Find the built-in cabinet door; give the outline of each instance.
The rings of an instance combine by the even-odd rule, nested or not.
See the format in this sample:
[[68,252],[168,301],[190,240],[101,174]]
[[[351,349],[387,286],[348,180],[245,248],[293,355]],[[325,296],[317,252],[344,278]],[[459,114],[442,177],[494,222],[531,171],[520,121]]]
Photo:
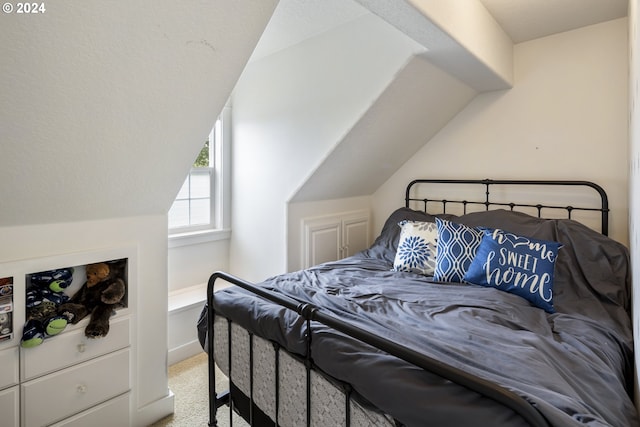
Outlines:
[[17,346],[4,350],[0,351],[0,389],[19,384],[19,373],[18,369],[19,365],[19,349]]
[[19,427],[19,390],[18,385],[4,390],[0,391],[0,425],[8,427]]
[[326,262],[338,260],[354,254],[368,247],[370,239],[369,232],[369,213],[365,211],[358,211],[320,217],[308,218],[303,220],[303,269]]
[[305,245],[304,268],[306,268],[326,262],[340,259],[342,248],[342,223],[339,217],[329,217],[327,218],[322,218],[305,221],[305,237],[306,241]]
[[351,256],[369,247],[369,219],[368,215],[365,217],[361,217],[355,216],[351,218],[347,218],[343,220],[343,235],[342,258]]

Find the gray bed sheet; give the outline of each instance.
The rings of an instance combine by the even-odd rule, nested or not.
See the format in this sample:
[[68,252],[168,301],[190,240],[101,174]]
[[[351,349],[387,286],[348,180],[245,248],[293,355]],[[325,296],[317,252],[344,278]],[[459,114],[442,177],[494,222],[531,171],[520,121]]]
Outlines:
[[[638,417],[630,396],[633,362],[630,311],[630,276],[628,251],[624,246],[572,220],[543,220],[516,212],[496,211],[474,213],[451,219],[468,225],[498,228],[540,239],[559,241],[563,244],[556,263],[554,298],[555,314],[549,314],[517,296],[496,289],[465,284],[442,284],[417,274],[391,271],[400,230],[397,223],[403,219],[434,220],[431,216],[402,207],[391,215],[372,247],[350,258],[271,278],[260,284],[274,292],[313,304],[358,326],[503,387],[525,398],[554,426],[637,426]],[[311,353],[315,364],[326,373],[349,384],[366,400],[407,426],[522,425],[522,419],[511,410],[489,399],[359,342],[314,321]],[[235,286],[215,293],[215,311],[235,321],[244,328],[282,345],[292,353],[305,355],[305,324],[292,312],[255,297]]]

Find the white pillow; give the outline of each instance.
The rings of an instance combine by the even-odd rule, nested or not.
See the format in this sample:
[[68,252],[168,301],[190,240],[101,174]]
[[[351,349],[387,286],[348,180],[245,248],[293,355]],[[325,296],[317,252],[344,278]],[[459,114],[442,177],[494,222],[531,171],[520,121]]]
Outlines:
[[397,271],[412,272],[429,276],[433,275],[436,264],[436,254],[438,231],[436,224],[432,222],[425,222],[404,220],[397,224],[402,228],[392,271]]

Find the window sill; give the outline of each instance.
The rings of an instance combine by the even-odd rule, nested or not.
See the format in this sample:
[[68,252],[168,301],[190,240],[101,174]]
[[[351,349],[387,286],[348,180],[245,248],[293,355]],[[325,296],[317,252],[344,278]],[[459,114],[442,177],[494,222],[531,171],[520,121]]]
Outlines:
[[168,311],[175,313],[192,308],[193,306],[202,304],[203,302],[207,300],[207,283],[203,283],[186,288],[175,290],[168,293]]
[[229,239],[231,235],[231,230],[227,229],[218,229],[214,230],[204,230],[200,231],[170,234],[168,240],[168,248],[173,248],[197,244]]

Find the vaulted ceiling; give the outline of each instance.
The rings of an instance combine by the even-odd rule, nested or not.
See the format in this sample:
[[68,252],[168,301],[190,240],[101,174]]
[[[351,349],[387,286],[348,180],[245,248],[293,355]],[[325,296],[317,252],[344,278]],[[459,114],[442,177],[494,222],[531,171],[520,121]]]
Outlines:
[[[517,43],[586,26],[626,16],[628,4],[626,0],[479,0],[515,43]],[[362,5],[351,0],[280,0],[278,5],[253,54],[253,59],[262,57],[292,45],[370,12],[366,7],[367,1],[362,1]]]
[[[35,27],[31,21],[2,16],[0,56],[0,75],[6,85],[0,96],[0,126],[2,133],[0,164],[0,226],[47,223],[166,213],[212,120],[221,109],[257,43],[253,59],[291,45],[367,14],[376,14],[425,47],[424,58],[476,90],[486,90],[491,84],[508,85],[509,78],[493,49],[482,49],[493,44],[470,36],[455,24],[461,18],[446,0],[397,0],[392,9],[382,0],[284,0],[258,1],[210,2],[195,8],[156,4],[148,0],[121,5],[117,11],[107,5],[71,0],[48,9]],[[626,15],[627,0],[481,0],[488,13],[515,42]],[[355,121],[345,134],[346,147],[353,147],[353,139],[364,132],[362,125],[387,107],[380,103]],[[455,52],[456,62],[423,41],[424,30]],[[470,64],[482,71],[464,75]],[[391,92],[384,92],[379,100],[393,99]],[[318,164],[317,172],[331,165]],[[390,88],[403,86],[389,81]]]
[[[320,160],[318,165],[301,185],[289,201],[320,200],[370,194],[435,134],[479,92],[510,88],[513,83],[513,44],[625,16],[627,9],[627,0],[490,0],[470,1],[461,8],[459,3],[433,0],[404,0],[391,3],[386,0],[323,0],[322,4],[307,0],[281,0],[251,58],[256,61],[368,14],[376,15],[423,47],[424,51],[415,58],[408,58],[406,66],[391,77],[387,88],[371,107]],[[394,110],[404,112],[388,120]],[[446,88],[447,93],[439,93],[438,88]],[[440,81],[447,74],[449,82]]]

